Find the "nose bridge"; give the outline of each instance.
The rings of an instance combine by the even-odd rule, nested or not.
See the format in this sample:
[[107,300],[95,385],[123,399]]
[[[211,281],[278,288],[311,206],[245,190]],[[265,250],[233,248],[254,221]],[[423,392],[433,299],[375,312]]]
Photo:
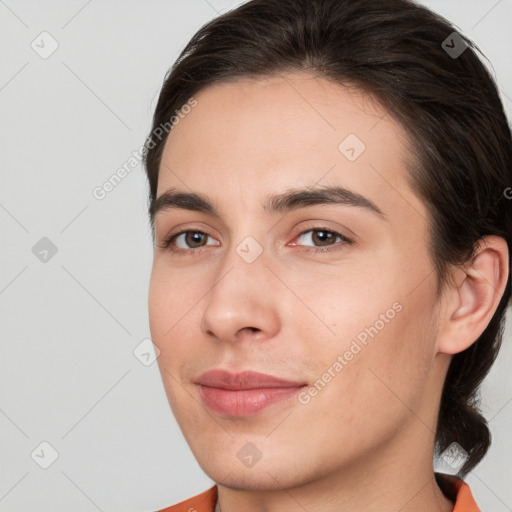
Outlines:
[[238,331],[245,328],[251,328],[266,331],[275,329],[275,313],[272,309],[272,301],[269,301],[268,270],[265,265],[267,260],[263,245],[253,236],[247,235],[240,242],[232,244],[217,270],[216,279],[210,292],[207,296],[202,322],[203,330],[211,335],[213,333],[217,338],[234,339]]
[[[268,255],[268,245],[265,238],[266,236],[264,229],[256,230],[256,222],[243,222],[234,227],[230,244],[223,261],[218,270],[219,274],[219,278],[228,272],[232,280],[235,273],[237,279],[246,280],[250,283],[254,280],[261,280],[262,276],[266,271],[265,265]],[[239,218],[243,217],[254,219],[254,215],[248,215],[246,211],[245,215],[240,214]]]

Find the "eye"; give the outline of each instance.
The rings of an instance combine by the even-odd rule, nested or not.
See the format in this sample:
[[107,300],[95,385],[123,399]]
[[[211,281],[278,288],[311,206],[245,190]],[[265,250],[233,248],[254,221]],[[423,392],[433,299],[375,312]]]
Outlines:
[[[298,235],[297,240],[301,240],[304,242],[311,242],[312,245],[305,245],[305,247],[312,247],[306,249],[306,251],[319,252],[331,251],[340,249],[340,246],[346,243],[352,243],[352,241],[337,231],[321,227],[315,227],[315,228],[304,231]],[[289,245],[298,245],[296,242]],[[337,239],[339,243],[335,243]]]
[[[198,230],[184,230],[169,236],[164,240],[160,246],[163,249],[168,249],[171,253],[185,255],[194,255],[202,253],[208,245],[220,246],[220,243],[206,233]],[[315,227],[302,232],[294,239],[302,243],[293,242],[288,245],[297,246],[295,245],[303,246],[306,252],[323,252],[337,250],[341,249],[342,245],[353,241],[336,231],[322,227]],[[210,244],[206,243],[210,239],[216,241]]]
[[[206,247],[204,243],[209,238],[214,239],[206,233],[196,230],[184,230],[172,235],[165,239],[160,247],[164,249],[168,249],[173,253],[195,253],[202,252],[202,247]],[[220,245],[218,242],[210,245]]]

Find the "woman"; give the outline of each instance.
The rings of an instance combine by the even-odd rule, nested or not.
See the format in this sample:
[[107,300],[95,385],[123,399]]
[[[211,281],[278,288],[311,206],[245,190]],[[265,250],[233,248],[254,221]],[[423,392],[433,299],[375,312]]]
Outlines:
[[[165,79],[146,146],[145,163],[150,186],[150,215],[156,247],[148,299],[152,339],[160,351],[159,366],[171,409],[198,463],[216,486],[165,511],[419,511],[474,511],[479,510],[463,477],[480,462],[490,445],[490,431],[475,403],[478,388],[496,358],[501,341],[504,314],[511,292],[509,271],[512,236],[512,204],[506,193],[512,182],[512,144],[510,131],[494,82],[474,52],[474,46],[442,18],[406,0],[253,0],[209,22],[193,37]],[[433,472],[434,455],[452,467],[457,476]]]

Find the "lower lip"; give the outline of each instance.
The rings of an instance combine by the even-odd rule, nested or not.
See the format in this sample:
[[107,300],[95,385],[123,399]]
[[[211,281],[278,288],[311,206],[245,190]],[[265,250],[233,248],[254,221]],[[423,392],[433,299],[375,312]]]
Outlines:
[[221,415],[228,416],[245,417],[257,414],[258,412],[271,405],[289,398],[293,396],[305,387],[266,388],[243,390],[229,390],[199,385],[200,394],[204,404],[214,412]]

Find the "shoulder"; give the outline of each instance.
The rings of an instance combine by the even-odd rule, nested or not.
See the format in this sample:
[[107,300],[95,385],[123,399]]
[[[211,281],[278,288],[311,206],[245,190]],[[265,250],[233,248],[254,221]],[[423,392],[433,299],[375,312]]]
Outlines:
[[200,494],[179,503],[158,511],[159,512],[213,512],[214,510],[217,499],[217,488],[215,484],[214,486]]
[[[481,512],[473,497],[472,493],[468,484],[463,480],[452,475],[441,473],[435,473],[436,481],[443,492],[448,498],[454,502],[454,507],[453,512]],[[158,511],[159,512],[213,512],[217,499],[217,488],[215,484],[214,486],[200,494],[174,505]]]
[[441,473],[435,473],[436,481],[446,497],[454,502],[453,512],[481,512],[475,501],[469,486],[464,480],[452,475]]

